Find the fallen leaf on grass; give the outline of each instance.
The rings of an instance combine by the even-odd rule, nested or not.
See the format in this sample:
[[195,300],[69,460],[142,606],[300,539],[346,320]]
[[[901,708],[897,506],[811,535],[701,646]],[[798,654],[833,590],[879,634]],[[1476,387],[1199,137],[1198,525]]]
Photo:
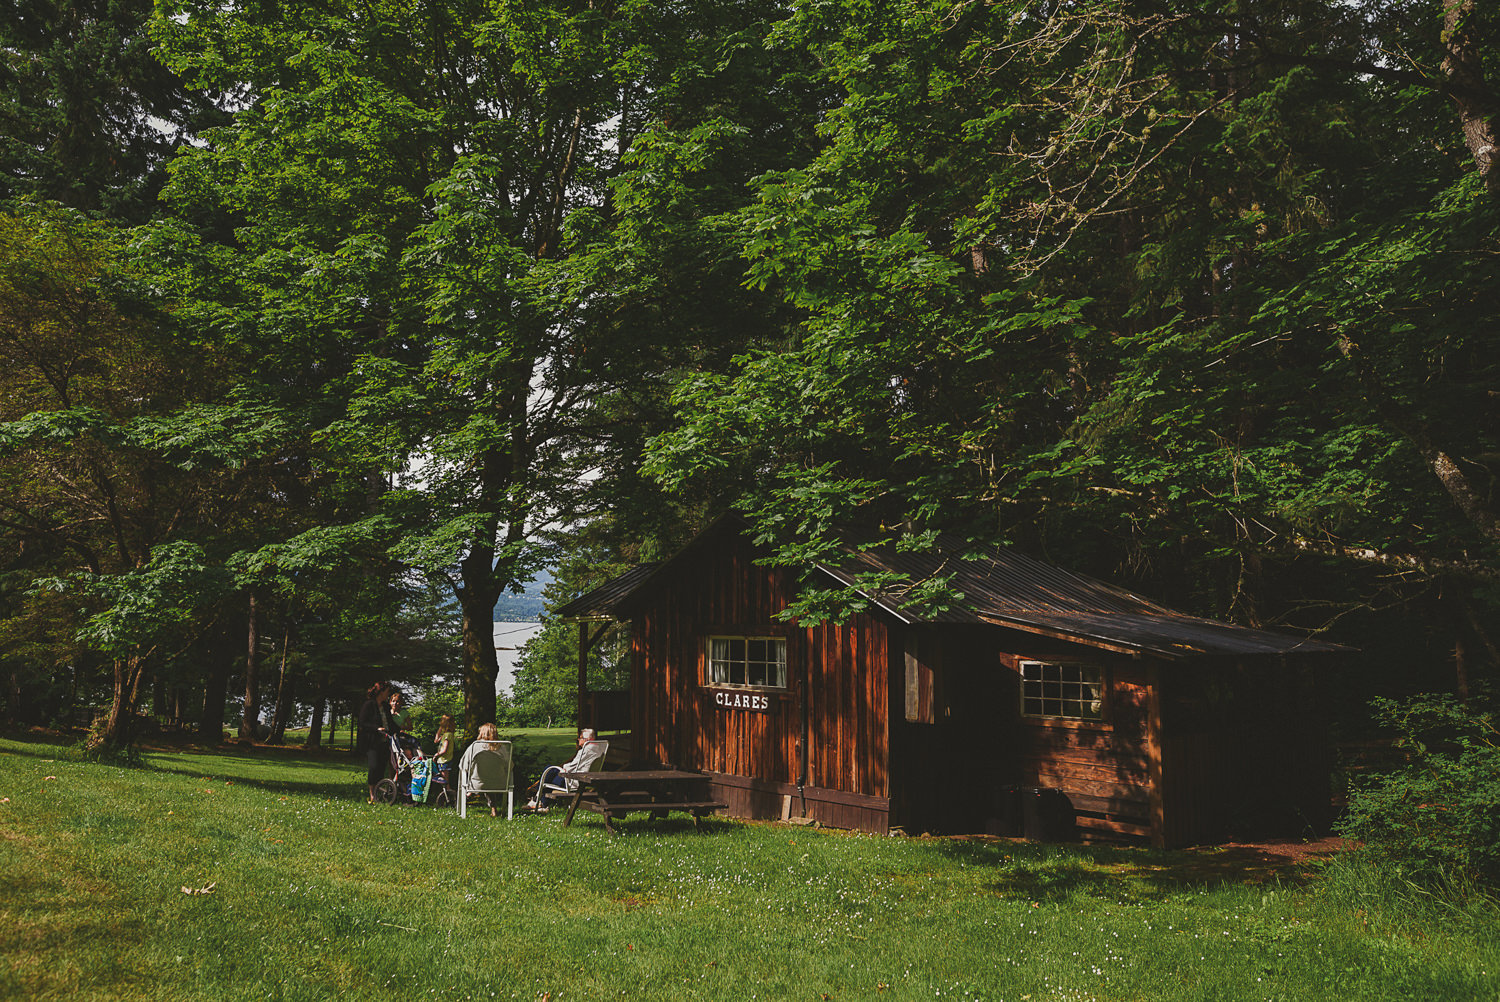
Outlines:
[[56,780],[58,777],[54,775],[49,775],[44,777],[44,781],[51,780]]
[[215,893],[216,881],[200,888],[193,888],[186,886],[182,886],[181,890],[184,894],[193,895],[205,895]]
[[8,803],[10,802],[10,798],[6,797],[7,798],[0,798],[0,803]]

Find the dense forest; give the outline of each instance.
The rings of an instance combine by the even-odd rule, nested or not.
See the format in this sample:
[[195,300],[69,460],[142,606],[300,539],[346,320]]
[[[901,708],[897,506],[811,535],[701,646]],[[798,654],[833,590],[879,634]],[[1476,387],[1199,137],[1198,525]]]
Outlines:
[[[742,511],[780,562],[803,567],[849,537],[919,548],[939,530],[1003,543],[1207,616],[1322,635],[1365,652],[1330,683],[1332,711],[1353,732],[1370,697],[1436,690],[1482,699],[1500,664],[1500,9],[1478,0],[1010,0],[804,1],[365,0],[283,5],[265,0],[20,0],[0,22],[0,698],[11,723],[92,725],[97,748],[127,747],[146,718],[187,723],[216,741],[234,704],[242,738],[314,710],[314,734],[374,677],[461,679],[467,731],[496,716],[493,609],[543,568],[557,568],[554,599],[672,550],[722,510]],[[846,611],[856,596],[808,589],[796,612],[812,620]],[[917,585],[940,604],[942,580]]]

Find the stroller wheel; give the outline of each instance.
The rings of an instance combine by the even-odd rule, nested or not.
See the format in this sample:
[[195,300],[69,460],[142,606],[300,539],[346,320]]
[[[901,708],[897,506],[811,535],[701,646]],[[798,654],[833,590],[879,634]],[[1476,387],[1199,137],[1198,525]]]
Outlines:
[[390,779],[384,779],[376,786],[376,796],[377,802],[392,805],[397,803],[399,794],[396,783]]

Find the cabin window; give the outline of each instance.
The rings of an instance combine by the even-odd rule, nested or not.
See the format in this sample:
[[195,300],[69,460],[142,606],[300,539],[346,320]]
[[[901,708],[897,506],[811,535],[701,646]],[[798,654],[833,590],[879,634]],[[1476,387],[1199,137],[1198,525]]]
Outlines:
[[710,684],[779,688],[785,688],[787,684],[787,647],[785,638],[771,637],[729,637],[717,636],[709,638],[709,665],[708,680]]
[[1020,664],[1021,680],[1022,713],[1029,716],[1090,721],[1103,720],[1103,670],[1100,666],[1072,663],[1053,663],[1023,660]]

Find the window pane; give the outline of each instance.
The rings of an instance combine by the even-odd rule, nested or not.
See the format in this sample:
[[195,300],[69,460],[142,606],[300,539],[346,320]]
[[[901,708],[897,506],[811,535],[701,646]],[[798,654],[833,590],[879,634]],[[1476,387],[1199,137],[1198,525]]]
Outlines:
[[709,659],[708,680],[710,684],[745,685],[786,688],[786,642],[784,638],[766,637],[709,637]]
[[1083,664],[1055,664],[1039,662],[1022,662],[1019,666],[1021,678],[1021,707],[1023,714],[1081,720],[1103,720],[1103,671],[1101,667]]

